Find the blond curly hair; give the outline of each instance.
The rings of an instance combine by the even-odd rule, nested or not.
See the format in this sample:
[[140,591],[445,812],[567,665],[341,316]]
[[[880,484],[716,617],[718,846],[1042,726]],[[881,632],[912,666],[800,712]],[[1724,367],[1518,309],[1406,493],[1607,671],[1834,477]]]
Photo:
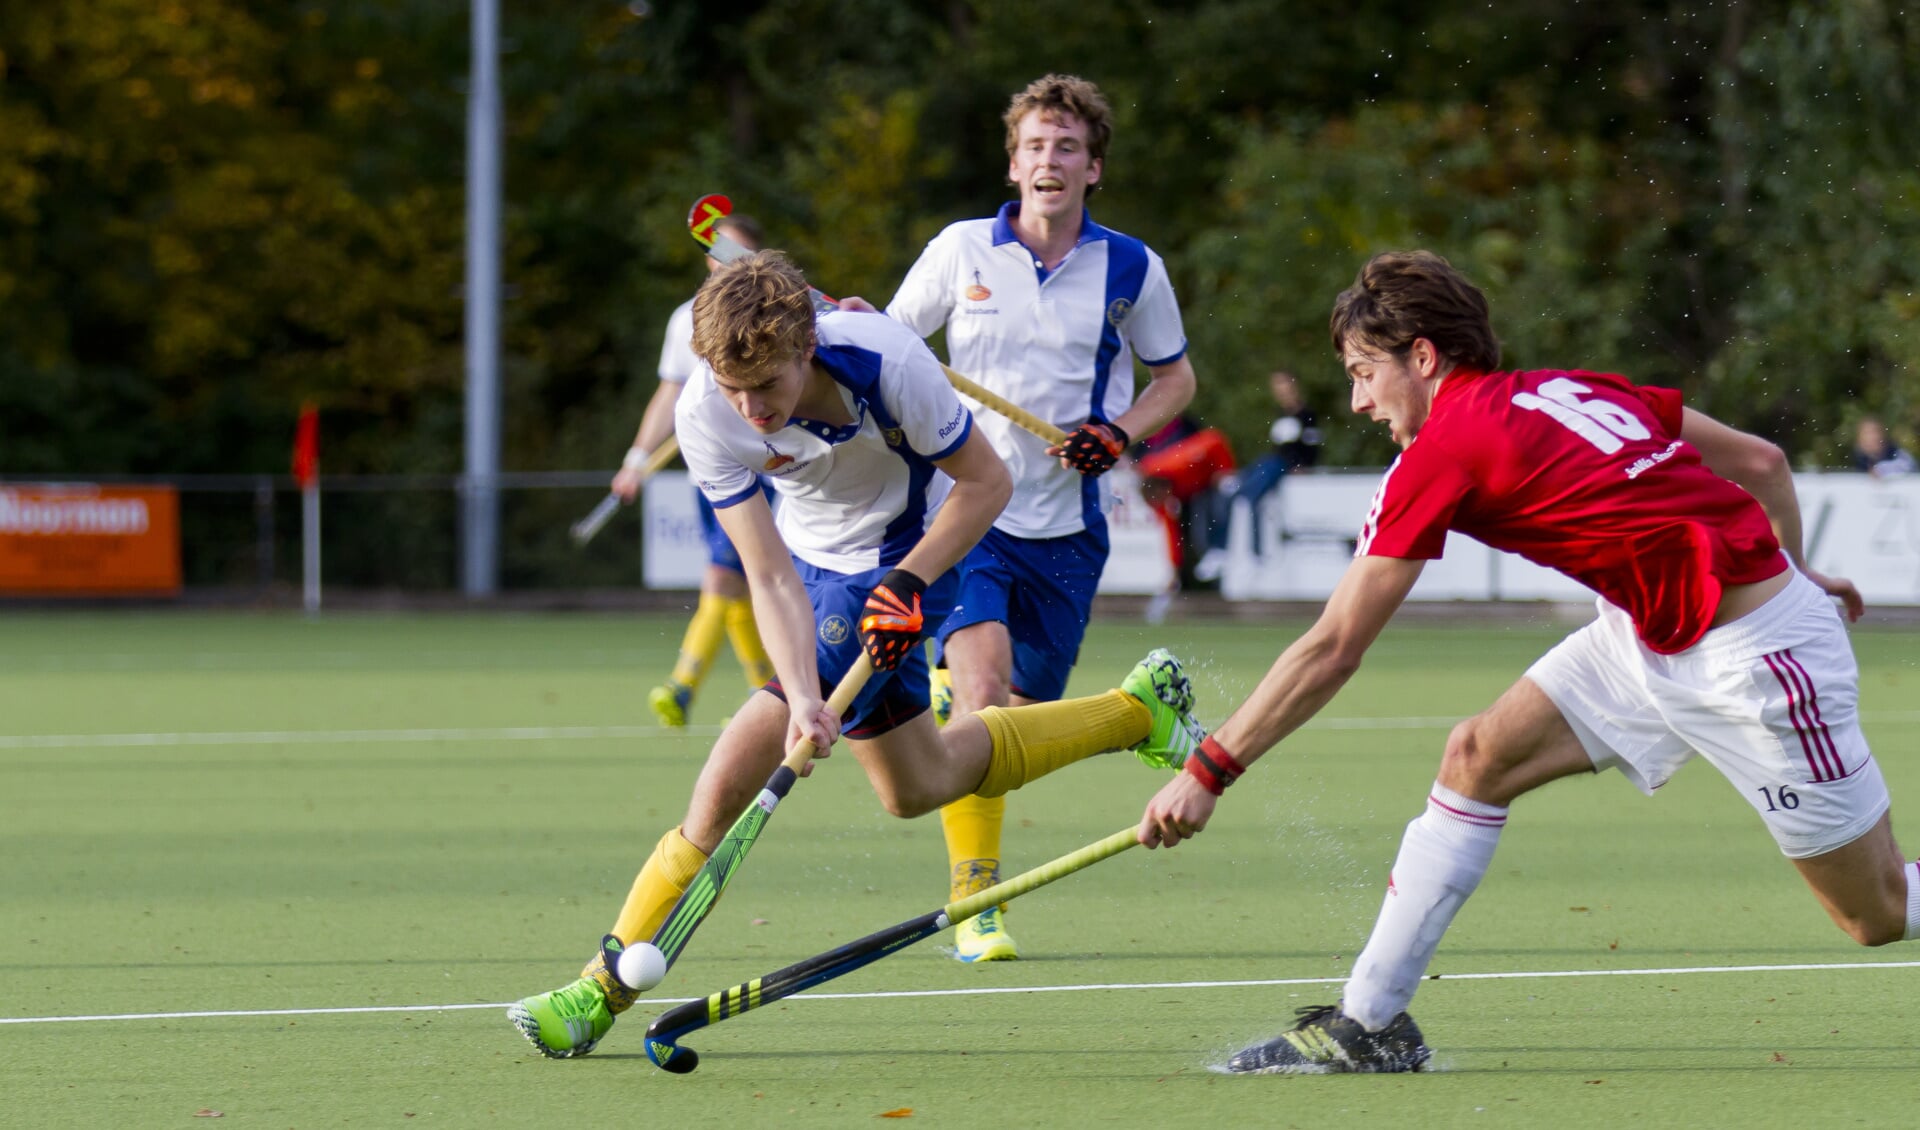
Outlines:
[[754,384],[769,379],[777,369],[805,355],[814,345],[814,312],[807,282],[797,266],[782,252],[770,249],[742,257],[715,270],[696,292],[693,308],[693,351],[731,382]]

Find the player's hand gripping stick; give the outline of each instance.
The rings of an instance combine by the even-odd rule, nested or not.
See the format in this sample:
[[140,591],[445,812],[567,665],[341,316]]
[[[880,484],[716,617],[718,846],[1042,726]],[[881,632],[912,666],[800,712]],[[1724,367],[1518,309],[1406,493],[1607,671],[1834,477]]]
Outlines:
[[921,607],[921,599],[926,587],[925,582],[911,572],[896,568],[889,571],[871,592],[864,606],[859,631],[864,651],[877,671],[890,671],[897,667],[922,637],[925,625]]
[[[616,492],[610,492],[594,509],[570,528],[570,535],[577,546],[584,546],[604,528],[616,514],[625,500]],[[671,462],[680,450],[676,438],[669,435],[648,457],[640,468],[636,489]]]
[[1130,441],[1125,431],[1112,422],[1089,422],[1078,427],[1061,442],[1048,449],[1047,454],[1060,457],[1069,467],[1085,476],[1098,476],[1112,469]]

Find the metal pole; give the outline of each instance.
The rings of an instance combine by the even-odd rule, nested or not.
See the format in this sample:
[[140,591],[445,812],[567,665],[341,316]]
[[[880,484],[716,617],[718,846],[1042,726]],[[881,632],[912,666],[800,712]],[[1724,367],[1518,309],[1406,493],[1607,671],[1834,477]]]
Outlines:
[[500,437],[499,318],[500,273],[499,240],[501,190],[501,107],[498,79],[498,0],[471,0],[472,59],[470,63],[466,227],[466,321],[465,332],[466,390],[462,581],[467,596],[489,596],[496,591],[498,574]]
[[263,595],[273,587],[275,547],[274,484],[271,475],[261,475],[256,478],[255,496],[257,587]]
[[303,563],[303,607],[309,617],[318,615],[321,605],[321,516],[319,487],[317,478],[302,489]]

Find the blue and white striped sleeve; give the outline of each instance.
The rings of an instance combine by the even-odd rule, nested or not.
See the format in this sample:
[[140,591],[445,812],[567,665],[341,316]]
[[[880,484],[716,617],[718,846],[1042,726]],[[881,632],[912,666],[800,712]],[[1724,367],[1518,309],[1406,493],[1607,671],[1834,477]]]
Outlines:
[[720,410],[733,411],[715,396],[703,395],[698,387],[702,382],[697,377],[688,383],[695,395],[682,397],[675,405],[675,432],[692,481],[714,507],[724,508],[744,502],[758,492],[757,476],[727,450],[719,440],[705,416],[717,406]]
[[1148,268],[1138,299],[1127,316],[1124,332],[1136,356],[1149,367],[1169,364],[1184,356],[1187,346],[1180,309],[1163,260],[1149,249]]

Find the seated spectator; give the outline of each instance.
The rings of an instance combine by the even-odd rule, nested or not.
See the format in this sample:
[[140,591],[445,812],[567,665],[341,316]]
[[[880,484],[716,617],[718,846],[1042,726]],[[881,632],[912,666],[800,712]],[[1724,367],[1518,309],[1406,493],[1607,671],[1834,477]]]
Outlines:
[[1880,478],[1912,473],[1917,469],[1916,458],[1895,444],[1881,421],[1870,416],[1862,418],[1857,427],[1854,451],[1854,464],[1856,469]]
[[1203,581],[1217,580],[1224,568],[1232,503],[1243,499],[1249,504],[1255,550],[1260,546],[1260,503],[1291,470],[1316,464],[1323,442],[1314,411],[1306,405],[1294,375],[1279,369],[1269,375],[1271,393],[1280,413],[1269,428],[1270,451],[1246,469],[1210,531],[1209,548],[1194,569],[1196,578]]

